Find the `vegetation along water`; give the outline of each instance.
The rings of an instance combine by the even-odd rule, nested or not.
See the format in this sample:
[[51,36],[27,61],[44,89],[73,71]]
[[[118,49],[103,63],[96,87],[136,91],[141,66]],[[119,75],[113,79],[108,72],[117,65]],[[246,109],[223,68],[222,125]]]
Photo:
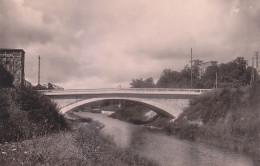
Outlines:
[[137,165],[156,166],[158,163],[140,156],[127,149],[123,149],[118,147],[112,142],[110,138],[100,135],[100,130],[102,126],[100,123],[93,121],[89,118],[85,119],[67,120],[63,115],[59,114],[57,105],[45,96],[35,91],[31,88],[23,87],[13,87],[12,83],[13,79],[11,75],[2,68],[0,66],[0,166],[10,166],[25,165],[29,166],[34,165],[87,165],[91,166],[96,165],[114,165],[118,166]]

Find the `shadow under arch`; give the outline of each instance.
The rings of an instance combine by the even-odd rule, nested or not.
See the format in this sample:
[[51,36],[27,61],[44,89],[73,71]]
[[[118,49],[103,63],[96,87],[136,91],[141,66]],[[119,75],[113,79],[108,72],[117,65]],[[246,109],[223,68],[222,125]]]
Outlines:
[[79,107],[84,105],[93,104],[97,102],[108,101],[118,100],[119,101],[128,101],[142,105],[145,107],[150,109],[162,116],[170,118],[174,118],[177,116],[172,113],[171,108],[167,107],[168,106],[163,105],[158,102],[151,101],[146,99],[136,98],[122,98],[109,97],[105,98],[95,98],[87,99],[75,102],[62,108],[61,108],[59,112],[62,114],[64,114],[69,111],[71,111]]

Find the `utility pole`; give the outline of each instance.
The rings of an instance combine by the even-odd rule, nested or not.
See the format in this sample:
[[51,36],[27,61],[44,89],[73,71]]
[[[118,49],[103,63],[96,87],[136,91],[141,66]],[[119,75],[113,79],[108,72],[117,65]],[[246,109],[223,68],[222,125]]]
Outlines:
[[39,54],[38,61],[38,85],[40,85],[40,56]]
[[218,76],[216,71],[216,90],[218,87]]
[[259,66],[258,57],[258,52],[255,52],[256,64],[256,70],[258,75],[259,73],[259,67],[258,64]]
[[192,55],[192,47],[191,50],[191,62],[190,60],[191,64],[191,83],[190,87],[192,90],[192,70],[193,66],[192,62],[193,64]]
[[251,77],[251,85],[253,85],[254,79],[254,57],[252,57],[252,64]]

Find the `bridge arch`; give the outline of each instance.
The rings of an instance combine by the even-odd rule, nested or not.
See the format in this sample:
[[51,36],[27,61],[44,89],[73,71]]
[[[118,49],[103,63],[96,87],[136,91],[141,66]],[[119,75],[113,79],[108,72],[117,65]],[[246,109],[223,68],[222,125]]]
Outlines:
[[138,98],[124,98],[120,97],[120,98],[111,97],[108,97],[104,98],[94,98],[82,100],[66,106],[61,109],[60,108],[60,113],[63,114],[76,108],[84,105],[91,104],[97,102],[111,100],[115,100],[130,101],[144,106],[152,110],[160,115],[164,116],[165,117],[174,118],[178,115],[174,115],[172,109],[166,106],[156,102],[150,100]]

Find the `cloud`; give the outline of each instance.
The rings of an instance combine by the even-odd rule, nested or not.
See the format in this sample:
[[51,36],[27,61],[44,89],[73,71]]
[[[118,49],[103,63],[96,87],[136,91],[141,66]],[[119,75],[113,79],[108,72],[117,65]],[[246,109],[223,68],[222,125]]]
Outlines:
[[145,0],[133,0],[129,1],[113,0],[86,1],[82,0],[58,0],[54,1],[48,0],[43,1],[25,0],[1,0],[0,5],[0,39],[0,47],[21,48],[26,51],[26,78],[33,83],[37,83],[37,57],[41,54],[41,78],[42,82],[50,82],[61,84],[67,88],[79,88],[112,87],[122,84],[126,87],[133,78],[159,77],[162,70],[169,67],[175,70],[180,70],[189,62],[190,50],[192,46],[194,58],[205,60],[216,60],[220,62],[230,61],[238,56],[243,56],[250,59],[254,51],[259,50],[260,4],[259,0],[233,0],[229,1],[223,0],[186,0],[182,1],[176,0],[155,1]]

